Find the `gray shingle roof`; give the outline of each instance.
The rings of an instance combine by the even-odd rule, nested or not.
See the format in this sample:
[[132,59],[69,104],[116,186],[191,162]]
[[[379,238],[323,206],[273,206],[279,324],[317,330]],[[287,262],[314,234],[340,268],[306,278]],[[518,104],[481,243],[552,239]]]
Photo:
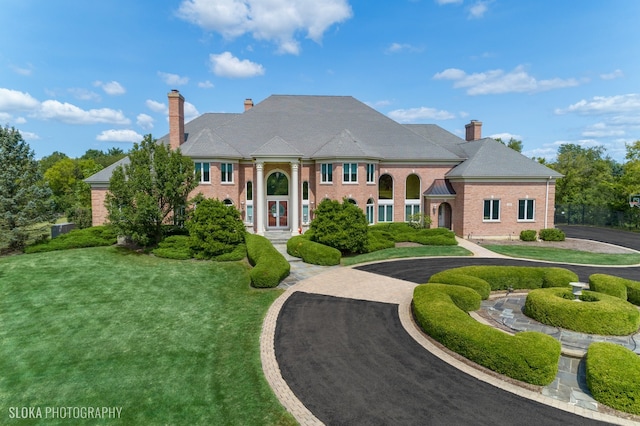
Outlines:
[[103,169],[91,176],[85,179],[85,182],[92,184],[102,184],[109,183],[111,176],[113,172],[118,166],[122,165],[122,166],[130,164],[130,161],[129,157],[125,157],[120,160]]
[[435,197],[440,196],[455,196],[456,193],[449,181],[444,179],[435,179],[431,186],[423,193],[423,195]]
[[521,178],[561,178],[561,174],[529,158],[491,138],[485,138],[480,140],[463,143],[459,146],[466,154],[467,160],[463,162],[446,174],[446,178],[508,178],[512,179]]
[[292,145],[279,136],[275,136],[251,154],[252,157],[300,157],[302,154]]
[[365,143],[356,139],[349,130],[345,129],[331,139],[317,151],[311,155],[314,158],[351,158],[374,159],[382,159],[382,157],[374,150]]

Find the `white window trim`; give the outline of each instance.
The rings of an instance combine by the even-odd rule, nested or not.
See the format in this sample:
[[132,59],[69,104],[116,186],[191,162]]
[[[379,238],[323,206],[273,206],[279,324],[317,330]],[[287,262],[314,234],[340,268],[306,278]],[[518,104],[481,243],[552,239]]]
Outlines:
[[[385,223],[394,222],[394,214],[395,216],[394,207],[394,201],[393,199],[391,200],[378,200],[377,207],[378,207],[377,212],[378,219],[377,223]],[[385,219],[383,222],[380,218],[380,207],[383,207],[385,212],[387,211],[387,206],[391,206],[391,215],[390,220],[387,220],[386,213],[385,214]]]
[[[226,162],[222,162],[220,163],[221,179],[221,184],[227,184],[229,185],[234,184],[234,167],[233,163]],[[223,166],[224,164],[231,166],[231,171],[229,174],[229,171],[222,172]],[[230,180],[224,180],[222,173],[226,175],[230,175]]]
[[[321,163],[320,172],[321,177],[320,182],[322,184],[332,184],[333,182],[333,163]],[[329,177],[329,175],[331,175],[331,180],[324,179]],[[325,172],[323,169],[326,169],[326,174]],[[331,172],[332,173],[329,173],[329,168]]]
[[404,214],[405,218],[405,222],[410,222],[410,220],[407,220],[406,213],[406,207],[408,206],[412,206],[412,212],[414,209],[413,207],[418,207],[418,212],[417,214],[421,213],[421,203],[419,199],[407,199],[409,200],[405,200],[405,210]]
[[[342,183],[345,184],[357,184],[358,182],[358,163],[343,163],[342,166],[343,170],[342,171]],[[352,169],[353,166],[355,166],[355,180],[351,180],[352,174],[353,176]],[[347,175],[348,175],[348,180],[345,180],[345,172],[348,165],[348,167],[349,171]]]
[[[199,163],[201,173],[199,183],[202,184],[210,184],[211,182],[211,166],[209,162],[205,161],[201,161],[199,162],[194,162],[194,174],[198,173],[197,172],[197,166]],[[209,178],[208,180],[204,180],[204,173],[202,172],[205,164],[209,164]]]
[[[518,202],[518,217],[517,221],[520,222],[535,222],[535,199],[530,199],[526,198],[528,199],[519,199]],[[527,202],[531,202],[533,203],[532,210],[533,217],[530,219],[526,218],[526,214],[527,210],[526,206]],[[519,216],[520,212],[520,203],[521,201],[525,201],[525,218],[521,219]]]
[[[500,222],[501,220],[501,200],[499,199],[484,199],[483,202],[483,210],[482,208],[483,216],[483,222]],[[488,219],[484,218],[484,204],[488,201],[492,202],[491,203],[490,214],[490,218]],[[493,210],[494,202],[498,201],[498,215],[497,219],[493,219]]]
[[[376,179],[376,172],[375,163],[367,163],[366,168],[367,173],[366,178],[367,178],[366,183],[369,184],[376,184],[377,180]],[[372,168],[371,169],[371,170],[368,169]],[[371,172],[371,173],[368,172],[372,171]],[[371,177],[371,179],[368,178]]]

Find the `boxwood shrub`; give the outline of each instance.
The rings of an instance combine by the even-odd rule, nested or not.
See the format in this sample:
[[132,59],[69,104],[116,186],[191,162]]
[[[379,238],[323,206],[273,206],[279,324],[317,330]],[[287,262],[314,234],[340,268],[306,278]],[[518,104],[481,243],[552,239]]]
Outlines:
[[301,258],[306,263],[328,266],[329,265],[339,265],[341,257],[341,252],[336,249],[310,240],[301,236],[294,236],[287,241],[287,253],[293,256]]
[[442,271],[431,276],[428,283],[437,283],[455,285],[466,287],[468,287],[476,291],[484,301],[489,298],[491,291],[491,287],[489,283],[483,279],[475,276],[458,273],[454,269]]
[[589,346],[586,357],[586,377],[587,385],[594,398],[601,403],[618,410],[633,414],[640,415],[640,365],[640,359],[637,354],[626,348],[612,343],[602,342],[596,342]]
[[534,241],[536,240],[537,236],[537,232],[534,230],[524,230],[520,232],[520,240],[529,242]]
[[523,312],[527,316],[545,324],[553,326],[590,334],[609,335],[628,335],[636,332],[640,324],[640,313],[636,307],[625,301],[610,295],[589,291],[583,291],[582,302],[574,302],[575,297],[569,289],[538,289],[530,292],[527,296]]
[[277,286],[290,272],[290,265],[283,255],[276,250],[268,239],[259,235],[246,233],[245,237],[247,256],[250,263],[253,267],[250,272],[251,281],[253,286],[259,288],[272,288]]
[[25,253],[34,253],[81,248],[114,245],[117,241],[117,234],[111,226],[105,225],[81,229],[75,229],[65,234],[60,235],[55,238],[47,240],[25,248]]
[[425,332],[451,350],[487,368],[515,379],[537,385],[545,385],[551,383],[556,376],[561,349],[560,343],[551,337],[539,332],[522,332],[513,336],[478,322],[469,316],[467,311],[479,309],[481,298],[475,291],[469,288],[451,285],[436,284],[418,285],[414,290],[413,303],[413,311],[417,322]]
[[562,230],[554,228],[548,228],[540,230],[539,235],[541,240],[546,241],[565,241],[565,234]]
[[568,287],[570,281],[578,281],[578,276],[568,269],[555,267],[537,267],[503,266],[480,265],[478,266],[469,266],[450,269],[449,272],[454,274],[471,276],[483,279],[490,284],[491,291],[513,289],[529,289],[553,287]]
[[640,306],[640,282],[628,279],[604,274],[592,274],[589,279],[590,289],[617,297],[619,297],[637,306]]

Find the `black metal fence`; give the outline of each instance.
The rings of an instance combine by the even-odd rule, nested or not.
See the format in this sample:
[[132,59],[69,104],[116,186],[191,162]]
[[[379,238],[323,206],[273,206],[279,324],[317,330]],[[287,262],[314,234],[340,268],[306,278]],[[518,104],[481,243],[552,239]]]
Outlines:
[[640,209],[632,209],[624,211],[617,211],[607,207],[589,205],[567,204],[556,204],[555,209],[555,225],[583,225],[600,226],[624,228],[638,228],[640,224]]

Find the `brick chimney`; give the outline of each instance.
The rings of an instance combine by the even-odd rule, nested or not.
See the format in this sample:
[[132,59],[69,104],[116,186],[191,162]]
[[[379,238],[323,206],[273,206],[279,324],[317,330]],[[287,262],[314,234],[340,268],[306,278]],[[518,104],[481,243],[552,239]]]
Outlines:
[[248,98],[244,101],[244,110],[245,112],[251,109],[254,105],[252,99]]
[[482,122],[475,120],[471,120],[471,122],[465,125],[466,133],[466,141],[472,141],[481,139]]
[[184,97],[180,94],[178,90],[173,89],[172,91],[168,93],[169,113],[169,142],[170,148],[174,150],[181,146],[185,142],[184,121]]

